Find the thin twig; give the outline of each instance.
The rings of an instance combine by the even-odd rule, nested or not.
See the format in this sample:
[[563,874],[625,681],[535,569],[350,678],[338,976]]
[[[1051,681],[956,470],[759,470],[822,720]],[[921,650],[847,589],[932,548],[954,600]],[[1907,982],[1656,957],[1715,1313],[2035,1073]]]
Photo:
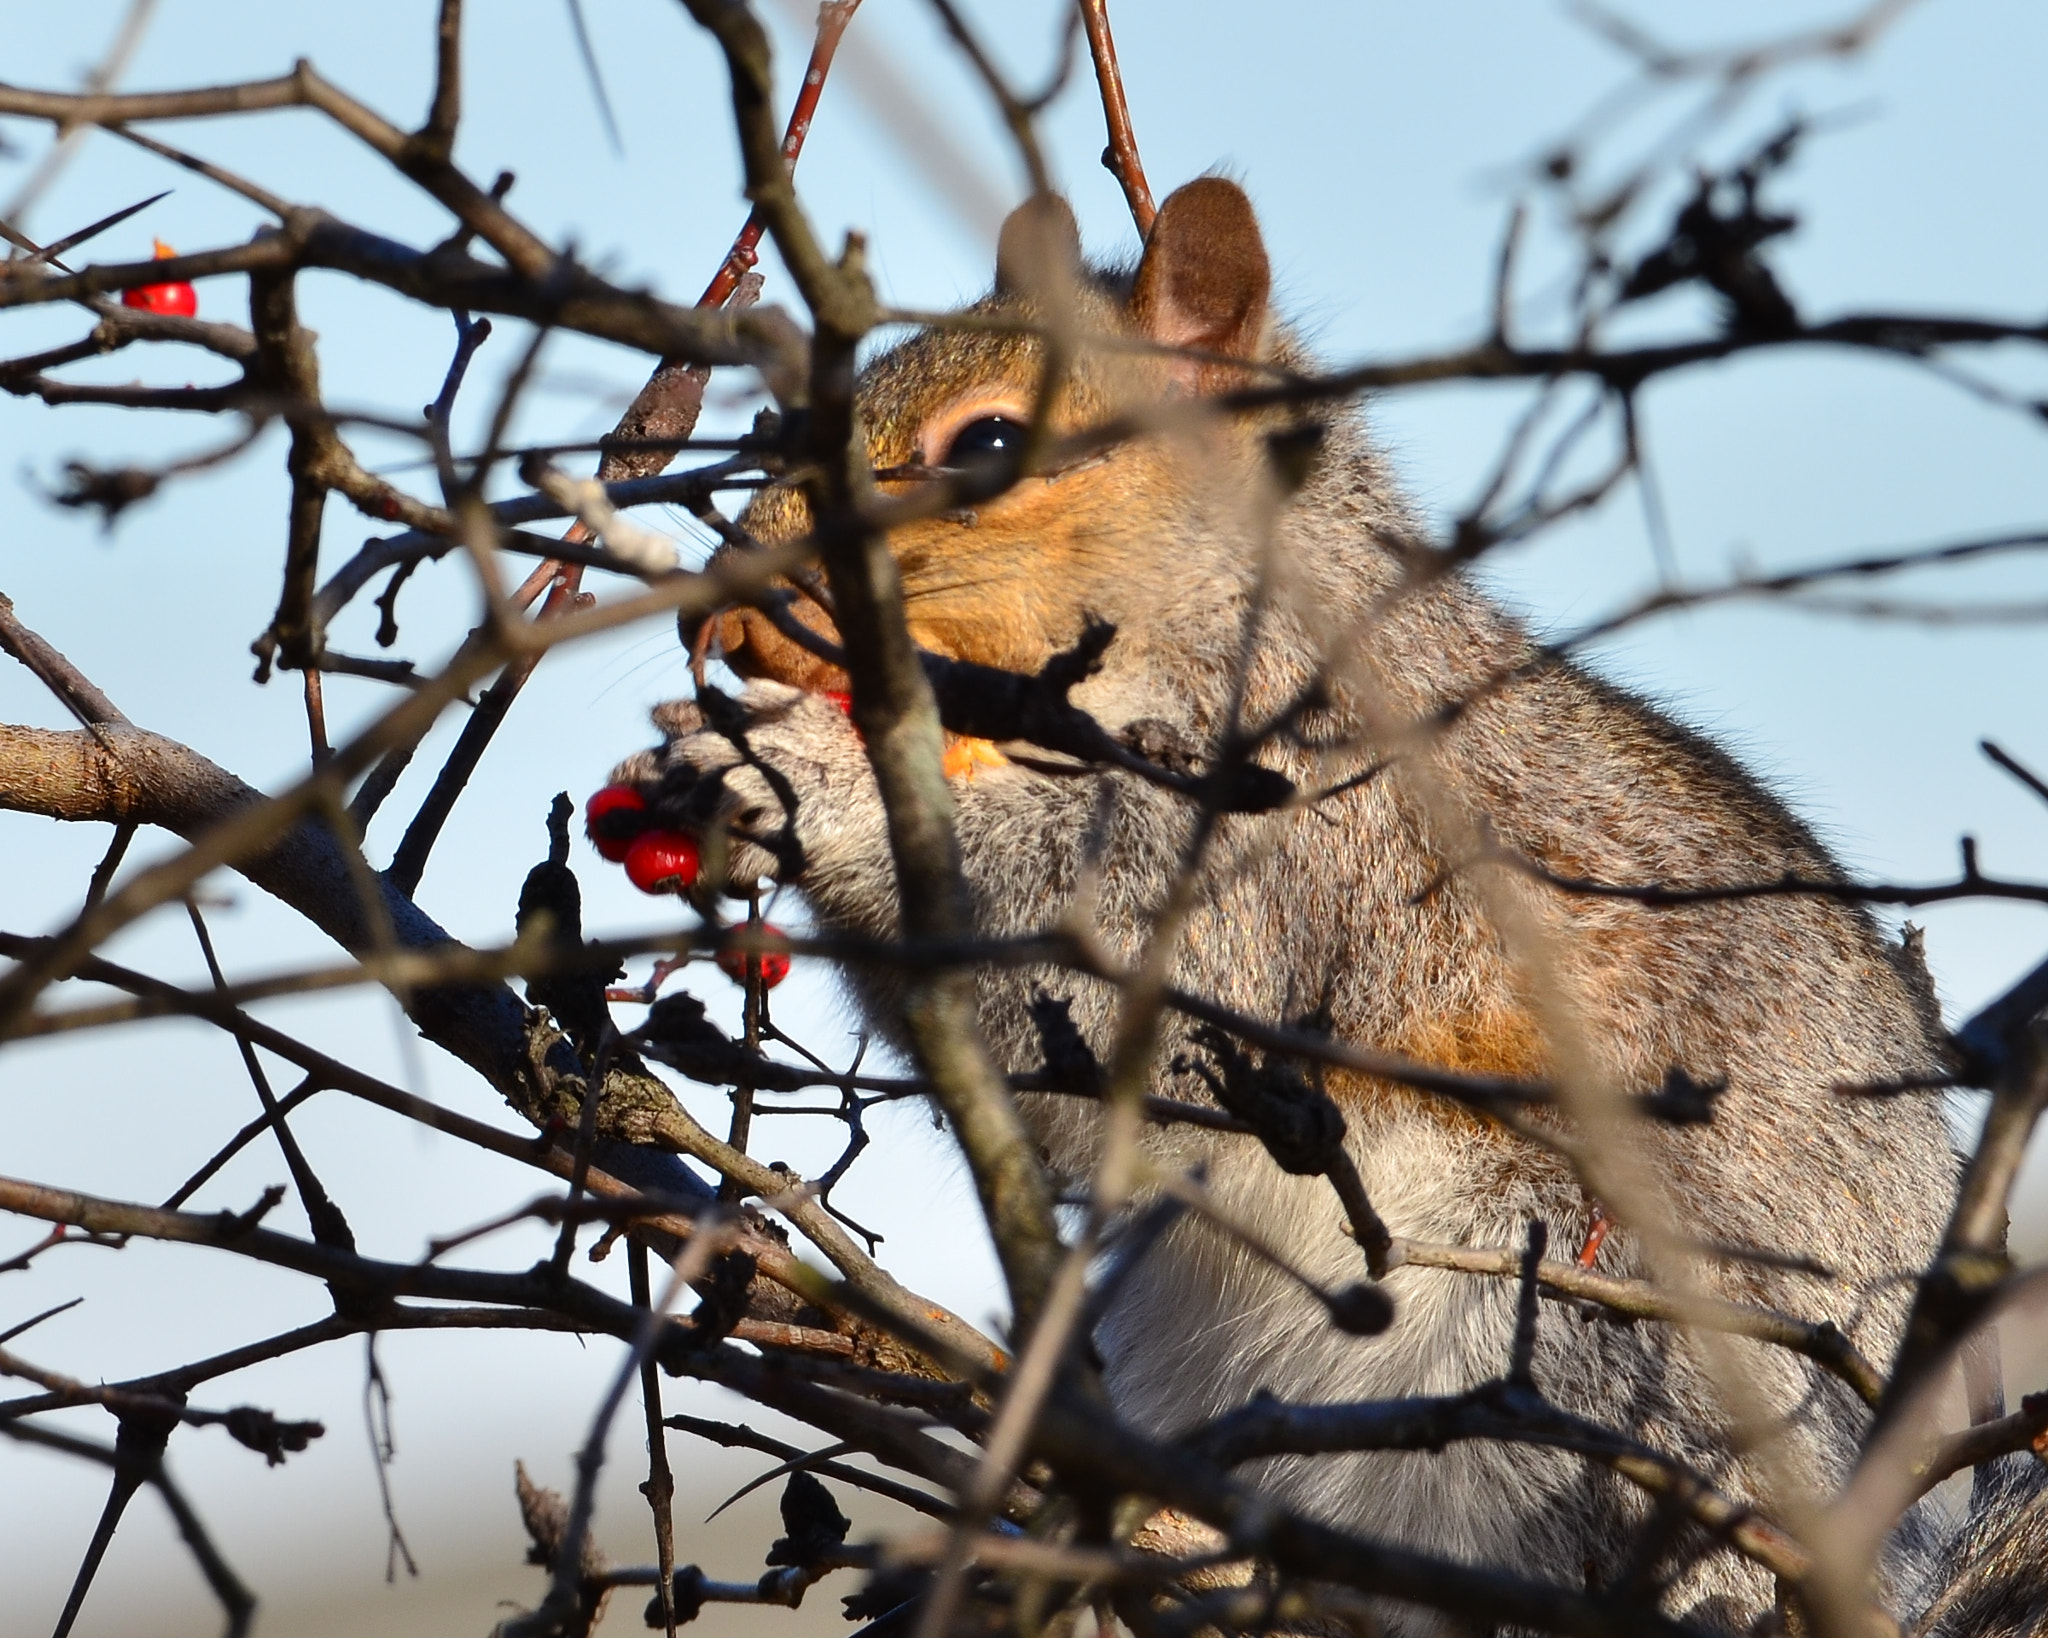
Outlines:
[[1142,167],[1107,12],[1107,0],[1078,0],[1103,103],[1108,141],[1101,159],[1121,186],[1140,237],[1148,236],[1157,210]]

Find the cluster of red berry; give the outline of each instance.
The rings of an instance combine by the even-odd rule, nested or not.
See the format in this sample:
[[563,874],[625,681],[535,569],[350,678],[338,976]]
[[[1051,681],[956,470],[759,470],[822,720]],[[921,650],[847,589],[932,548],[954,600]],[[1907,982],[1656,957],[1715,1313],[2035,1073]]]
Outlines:
[[585,805],[586,833],[599,854],[610,862],[622,864],[634,885],[644,892],[655,894],[684,891],[694,884],[700,868],[699,849],[694,839],[685,833],[655,826],[648,815],[645,797],[631,786],[614,785],[598,790]]
[[[610,862],[621,864],[634,885],[647,894],[683,893],[695,883],[702,863],[697,841],[686,833],[656,824],[641,792],[629,786],[610,785],[597,791],[585,804],[586,833],[599,854]],[[749,965],[755,966],[764,988],[778,985],[791,969],[787,949],[770,948],[750,954],[735,947],[719,951],[716,964],[736,983],[745,983]],[[771,924],[762,923],[759,936],[770,943],[785,942],[783,934]]]

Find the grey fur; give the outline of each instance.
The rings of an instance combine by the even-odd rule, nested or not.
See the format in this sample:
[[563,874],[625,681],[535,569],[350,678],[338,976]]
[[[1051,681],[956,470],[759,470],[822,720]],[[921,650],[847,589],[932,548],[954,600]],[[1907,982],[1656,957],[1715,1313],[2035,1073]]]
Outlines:
[[[1360,425],[1336,426],[1306,488],[1268,515],[1258,470],[1225,462],[1211,483],[1191,459],[1172,515],[1127,517],[1120,564],[1090,575],[1086,610],[1121,627],[1104,669],[1075,696],[1110,726],[1157,718],[1212,746],[1223,731],[1269,523],[1274,565],[1244,702],[1247,721],[1265,720],[1315,677],[1330,681],[1333,703],[1307,723],[1324,748],[1271,748],[1261,758],[1313,788],[1360,770],[1380,748],[1365,721],[1416,720],[1468,693],[1476,699],[1428,748],[1314,809],[1222,823],[1174,969],[1177,983],[1261,1018],[1298,1017],[1325,1003],[1341,1038],[1405,1048],[1522,1007],[1475,872],[1455,868],[1416,767],[1503,843],[1569,874],[1633,883],[1702,884],[1837,872],[1812,833],[1724,752],[1637,698],[1567,664],[1488,692],[1481,686],[1531,657],[1521,625],[1457,575],[1393,597],[1412,523]],[[1711,1290],[1838,1324],[1879,1362],[1895,1347],[1910,1275],[1931,1253],[1954,1195],[1955,1161],[1932,1100],[1841,1098],[1833,1084],[1930,1072],[1942,1061],[1937,1016],[1864,911],[1816,897],[1662,909],[1541,892],[1529,896],[1559,950],[1601,1070],[1622,1089],[1654,1089],[1673,1066],[1728,1085],[1712,1124],[1644,1138],[1678,1231],[1696,1238],[1814,1254],[1840,1272],[1837,1282],[1734,1263],[1701,1269]],[[1515,1301],[1510,1283],[1409,1267],[1392,1272],[1397,1323],[1378,1339],[1341,1336],[1298,1289],[1200,1224],[1182,1222],[1128,1283],[1097,1337],[1117,1404],[1142,1427],[1168,1432],[1236,1406],[1258,1390],[1320,1401],[1458,1392],[1505,1370]],[[895,883],[879,801],[858,738],[841,712],[815,694],[760,681],[746,687],[743,750],[686,702],[659,709],[664,748],[622,765],[621,778],[659,781],[670,814],[764,834],[782,827],[786,786],[801,867],[740,844],[733,874],[791,874],[825,925],[883,937],[895,930]],[[1307,1511],[1384,1538],[1573,1583],[1616,1575],[1646,1510],[1630,1486],[1571,1457],[1524,1448],[1464,1443],[1440,1453],[1269,1461],[1258,1482]],[[1093,880],[1092,921],[1107,948],[1135,958],[1178,870],[1192,815],[1184,800],[1126,776],[1051,777],[1013,765],[954,782],[958,832],[982,927],[997,935],[1043,929]],[[1512,1246],[1535,1215],[1568,1252],[1588,1229],[1590,1202],[1557,1157],[1398,1091],[1341,1092],[1358,1171],[1393,1233],[1421,1240]],[[1554,1401],[1694,1461],[1736,1491],[1760,1489],[1764,1468],[1731,1454],[1719,1398],[1694,1347],[1666,1327],[1594,1325],[1545,1308],[1534,1376]],[[1324,1182],[1282,1175],[1250,1141],[1178,1127],[1148,1139],[1164,1159],[1205,1168],[1213,1192],[1327,1282],[1358,1278],[1361,1260]],[[1781,1349],[1728,1343],[1754,1396],[1787,1422],[1771,1458],[1829,1489],[1854,1460],[1866,1413],[1842,1384]],[[1100,1051],[1110,1039],[1118,998],[1106,985],[1054,972],[1003,970],[982,977],[982,1020],[999,1062],[1035,1068],[1034,988],[1072,996],[1074,1020]],[[1710,1624],[1746,1623],[1772,1604],[1768,1577],[1722,1551],[1676,1569],[1667,1603]],[[976,342],[923,336],[869,366],[862,395],[878,421],[934,370],[973,374]],[[1088,1105],[1046,1097],[1027,1111],[1059,1172],[1086,1175],[1096,1126]],[[1934,1575],[1932,1528],[1917,1516],[1901,1531],[1886,1570],[1901,1592]],[[889,976],[854,970],[847,979],[872,1026],[901,1041]],[[1156,1089],[1199,1099],[1200,1085],[1168,1068],[1186,1033],[1169,1024]],[[1611,1272],[1644,1272],[1625,1230],[1601,1254]],[[1392,1634],[1436,1633],[1422,1613],[1389,1611]],[[914,621],[921,586],[905,572]]]
[[1980,1470],[1971,1515],[1949,1544],[1928,1583],[1939,1592],[1914,1629],[1913,1638],[2037,1638],[2048,1629],[2048,1465],[2027,1454],[2009,1456]]

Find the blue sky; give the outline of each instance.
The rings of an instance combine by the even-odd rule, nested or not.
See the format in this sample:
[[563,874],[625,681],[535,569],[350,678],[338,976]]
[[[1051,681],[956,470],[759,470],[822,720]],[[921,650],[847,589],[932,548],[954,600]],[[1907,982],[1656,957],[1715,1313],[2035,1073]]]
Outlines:
[[[1118,0],[1114,18],[1147,167],[1158,190],[1218,167],[1245,184],[1262,213],[1285,310],[1331,361],[1406,355],[1478,332],[1506,207],[1529,163],[1628,73],[1615,49],[1551,4],[1268,1],[1256,7]],[[1875,625],[1740,607],[1664,619],[1598,651],[1594,662],[1737,747],[1866,875],[1925,881],[1954,871],[1958,835],[1977,835],[1987,869],[2037,875],[2048,812],[1978,755],[1983,736],[2048,769],[2035,627]],[[2012,0],[1927,0],[1856,60],[1811,64],[1768,82],[1706,146],[1722,156],[1796,112],[1822,125],[1772,195],[1803,219],[1773,258],[1803,310],[1824,315],[1870,305],[2038,316],[2048,255],[2047,10]],[[291,778],[305,756],[296,688],[252,686],[246,649],[274,603],[283,507],[280,441],[133,511],[111,535],[40,498],[68,455],[153,459],[206,444],[218,431],[0,399],[0,589],[140,723],[189,742],[259,785]],[[1643,409],[1680,569],[1688,579],[2041,523],[2048,506],[2039,426],[1891,363],[1816,352],[1707,368],[1651,389]],[[555,0],[473,5],[468,112],[457,157],[478,177],[515,170],[514,206],[613,276],[692,299],[742,217],[718,63],[672,0],[584,0],[626,151],[612,154]],[[914,308],[971,298],[988,283],[993,225],[1023,184],[980,95],[912,0],[866,0],[799,177],[824,230],[861,229],[885,297]],[[519,1453],[560,1479],[613,1352],[559,1341],[415,1344],[389,1344],[403,1454],[393,1483],[431,1571],[495,1553],[501,1591],[520,1591],[506,1474]],[[583,793],[645,735],[645,708],[686,685],[670,636],[651,629],[548,659],[460,808],[420,892],[425,907],[466,938],[500,936],[555,789]],[[217,1132],[248,1117],[249,1094],[226,1042],[166,1024],[75,1047],[9,1051],[0,1078],[10,1171],[117,1195],[165,1193]],[[403,123],[425,106],[432,6],[421,0],[316,7],[240,0],[165,0],[125,82],[136,89],[276,74],[298,56]],[[194,1293],[188,1261],[139,1248],[53,1259],[0,1287],[0,1322],[85,1290],[87,1304],[38,1332],[36,1357],[89,1376],[150,1369],[248,1331],[250,1302],[281,1326],[307,1309],[297,1284],[231,1268]],[[374,1495],[355,1412],[361,1359],[349,1348],[220,1388],[335,1424],[324,1445],[277,1474],[195,1435],[173,1454],[240,1563],[266,1564],[314,1510],[363,1585],[383,1566]],[[425,1236],[525,1198],[533,1180],[326,1099],[302,1123],[309,1148],[378,1251],[415,1256]],[[857,1170],[844,1203],[885,1231],[897,1271],[978,1319],[995,1299],[955,1170],[916,1114],[905,1110]],[[418,245],[447,232],[444,216],[310,114],[166,132],[288,194]],[[23,226],[50,237],[173,182],[175,194],[101,242],[106,259],[234,241],[257,225],[250,208],[105,137],[93,137]],[[332,401],[412,415],[439,385],[450,326],[334,276],[303,283]],[[1642,504],[1627,491],[1590,518],[1489,566],[1492,583],[1545,630],[1571,627],[1653,583]],[[1469,498],[1519,401],[1513,392],[1450,387],[1379,402],[1373,417],[1421,504],[1440,517]],[[97,1501],[97,1478],[10,1451],[39,1485],[0,1485],[0,1529],[37,1547],[0,1570],[0,1638],[44,1628]],[[492,1094],[406,1037],[388,1001],[358,997],[273,1007],[277,1019],[479,1116],[498,1118]],[[1960,907],[1927,912],[1930,956],[1952,1009],[1967,1011],[2048,951],[2048,919],[2036,908]],[[1085,72],[1045,120],[1047,149],[1097,255],[1135,252]],[[0,79],[68,86],[103,47],[120,7],[0,0]],[[0,814],[0,839],[15,852],[0,924],[35,931],[65,916],[105,837]],[[576,437],[603,430],[642,379],[643,364],[609,347],[555,344],[522,432]],[[319,937],[228,881],[216,933],[243,971],[322,957]],[[1689,45],[1843,15],[1841,5],[1639,5],[1631,15]],[[160,1524],[119,1544],[91,1619],[116,1622],[155,1556],[190,1631],[213,1623]],[[402,606],[408,652],[445,654],[472,613],[454,565],[421,573]],[[1008,0],[972,7],[1025,84],[1054,60],[1058,7]],[[1915,587],[1974,602],[2048,597],[2039,565],[2011,562]],[[777,995],[793,1028],[834,1051],[848,1026],[822,976],[801,974]],[[1522,284],[1532,333],[1555,320],[1561,241],[1539,209]],[[652,907],[591,859],[584,881],[591,924],[616,931],[655,925]],[[200,970],[181,920],[127,934],[118,954],[184,978]],[[174,382],[219,374],[204,357],[123,355],[80,374]],[[63,724],[27,676],[0,669],[0,720]],[[6,356],[72,337],[74,316],[7,314]],[[1683,101],[1667,96],[1618,128],[1606,153],[1625,158],[1670,124]],[[253,1153],[200,1200],[243,1205],[279,1168]],[[43,132],[10,122],[0,200],[42,150]],[[331,684],[337,733],[379,707],[374,684]],[[511,325],[477,362],[472,412],[517,354]],[[604,1524],[633,1552],[631,1476],[618,1469]],[[374,530],[337,504],[324,548],[332,565]],[[1995,357],[1982,368],[2041,393],[2039,360]],[[712,410],[732,421],[751,409],[745,382],[719,380]],[[201,287],[202,314],[242,318],[225,280]],[[768,10],[783,41],[808,31],[799,2]],[[1697,322],[1681,296],[1644,316],[1650,327]],[[536,1245],[514,1234],[483,1253],[519,1267]],[[794,1165],[819,1159],[817,1139],[776,1131]],[[365,437],[372,464],[409,461],[409,445]],[[367,618],[336,632],[338,647],[371,650]],[[424,787],[412,782],[386,810],[400,825]]]

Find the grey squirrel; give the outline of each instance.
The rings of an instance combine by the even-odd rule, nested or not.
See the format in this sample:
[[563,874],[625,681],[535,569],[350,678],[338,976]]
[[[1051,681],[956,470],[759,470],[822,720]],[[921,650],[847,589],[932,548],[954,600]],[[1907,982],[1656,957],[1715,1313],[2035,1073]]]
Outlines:
[[[1174,983],[1244,1015],[1317,1022],[1336,1037],[1454,1070],[1527,1077],[1576,1068],[1625,1093],[1655,1090],[1675,1072],[1720,1091],[1705,1124],[1643,1127],[1630,1139],[1683,1240],[1817,1257],[1833,1278],[1739,1257],[1697,1259],[1705,1292],[1835,1323],[1880,1364],[1896,1347],[1911,1278],[1938,1242],[1957,1167],[1935,1099],[1842,1097],[1835,1086],[1938,1072],[1945,1042],[1923,969],[1859,908],[1818,895],[1665,906],[1564,892],[1504,856],[1560,878],[1679,887],[1840,875],[1813,833],[1721,749],[1598,676],[1539,655],[1523,627],[1457,572],[1419,572],[1416,521],[1356,413],[1335,413],[1297,488],[1275,477],[1271,435],[1301,426],[1303,411],[1283,405],[1128,438],[980,504],[902,527],[890,536],[912,637],[929,653],[1033,675],[1101,620],[1117,632],[1071,700],[1124,742],[1201,765],[1237,723],[1284,723],[1256,759],[1319,798],[1218,821],[1173,968]],[[1041,394],[1047,348],[1028,327],[930,328],[874,359],[859,380],[860,419],[884,489],[1015,449],[1041,415],[1057,434],[1245,383],[1250,364],[1303,361],[1270,314],[1268,260],[1250,203],[1233,183],[1203,178],[1165,201],[1133,273],[1084,270],[1057,210],[1013,216],[984,320],[1054,318],[1076,336],[1055,392]],[[1172,1433],[1267,1392],[1309,1402],[1457,1393],[1502,1374],[1515,1321],[1513,1282],[1409,1265],[1388,1273],[1396,1319],[1376,1338],[1341,1335],[1298,1287],[1212,1227],[1183,1219],[1129,1277],[1095,1335],[1113,1402],[1141,1427]],[[830,661],[751,607],[718,615],[708,635],[746,685],[736,711],[678,701],[655,712],[665,744],[620,766],[663,816],[730,835],[729,877],[792,883],[826,926],[886,938],[897,926],[895,877],[878,794]],[[1084,904],[1095,936],[1120,959],[1136,956],[1180,868],[1196,809],[1184,792],[1110,768],[1077,776],[1022,747],[958,740],[947,756],[957,829],[979,925],[991,935],[1032,933]],[[1614,1473],[1553,1450],[1471,1440],[1434,1453],[1270,1459],[1257,1483],[1304,1510],[1380,1538],[1578,1586],[1622,1575],[1649,1504]],[[1715,1344],[1775,1432],[1740,1453],[1702,1348],[1668,1325],[1608,1326],[1546,1309],[1536,1335],[1533,1379],[1554,1403],[1683,1457],[1735,1492],[1769,1496],[1765,1474],[1803,1474],[1824,1495],[1853,1462],[1869,1412],[1845,1384],[1789,1351],[1723,1336]],[[1574,1246],[1592,1234],[1597,1209],[1563,1157],[1447,1100],[1334,1070],[1326,1080],[1368,1196],[1395,1236],[1463,1246],[1518,1246],[1531,1218]],[[1203,1171],[1211,1194],[1327,1285],[1355,1278],[1361,1257],[1324,1182],[1281,1172],[1257,1143],[1181,1125],[1147,1137],[1154,1156]],[[1117,992],[1072,972],[990,967],[979,977],[981,1021],[1000,1064],[1020,1073],[1041,1062],[1033,1000],[1051,992],[1099,1053],[1113,1034]],[[1771,1579],[1754,1564],[1680,1533],[1665,1560],[1665,1607],[1713,1629],[1745,1630],[1773,1607]],[[1910,1613],[1933,1598],[1944,1534],[1924,1504],[1897,1532],[1882,1572],[1889,1604]],[[1058,1175],[1088,1176],[1099,1117],[1079,1099],[1026,1097],[1026,1115]],[[1154,1091],[1207,1102],[1217,1043],[1172,1024],[1157,1059]],[[803,494],[780,486],[754,500],[741,525],[768,544],[809,529]],[[887,970],[854,967],[846,978],[872,1027],[900,1041],[898,993]],[[2034,1631],[2045,1572],[2034,1562],[1999,1614],[1947,1632]],[[1603,1272],[1647,1275],[1640,1236],[1623,1224],[1597,1250]],[[1388,1607],[1390,1634],[1443,1631],[1425,1611]],[[818,606],[793,599],[785,616],[830,636]],[[1089,334],[1162,346],[1088,345]]]

